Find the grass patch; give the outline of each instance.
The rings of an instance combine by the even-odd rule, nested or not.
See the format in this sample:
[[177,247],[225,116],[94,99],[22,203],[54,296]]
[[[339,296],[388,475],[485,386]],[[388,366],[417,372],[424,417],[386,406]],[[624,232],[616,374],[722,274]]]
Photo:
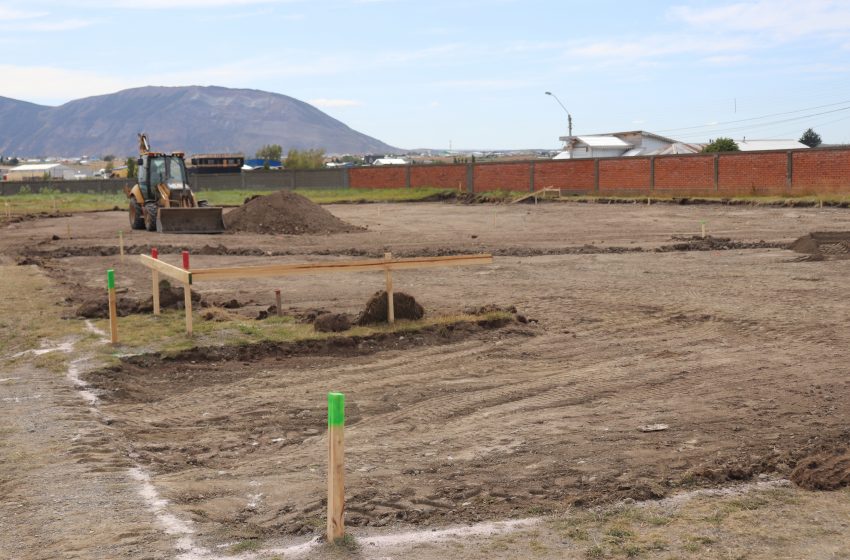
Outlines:
[[252,552],[256,551],[260,549],[261,545],[260,541],[256,539],[247,539],[239,542],[229,547],[228,552],[231,554],[239,554],[245,552]]
[[[261,321],[239,317],[221,321],[208,321],[201,318],[199,313],[193,313],[193,327],[194,335],[191,339],[185,335],[185,315],[181,310],[166,310],[158,317],[151,314],[137,314],[118,318],[119,338],[123,352],[160,352],[167,355],[200,346],[245,345],[262,342],[288,342],[344,336],[366,337],[383,333],[411,334],[432,326],[439,327],[461,322],[508,320],[512,317],[509,313],[497,311],[479,315],[462,314],[427,317],[418,321],[400,320],[393,325],[381,324],[366,326],[356,326],[343,333],[325,333],[314,331],[312,324],[298,323],[294,317],[270,317]],[[108,320],[100,320],[96,324],[100,329],[108,331]],[[112,348],[102,348],[101,352],[112,353]]]

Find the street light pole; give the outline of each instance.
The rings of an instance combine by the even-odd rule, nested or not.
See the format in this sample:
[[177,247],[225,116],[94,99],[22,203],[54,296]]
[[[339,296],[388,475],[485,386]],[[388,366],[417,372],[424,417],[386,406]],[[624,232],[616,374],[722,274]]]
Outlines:
[[554,98],[556,101],[567,114],[568,116],[568,133],[569,137],[572,137],[572,118],[569,112],[557,96],[550,91],[546,91],[545,94]]

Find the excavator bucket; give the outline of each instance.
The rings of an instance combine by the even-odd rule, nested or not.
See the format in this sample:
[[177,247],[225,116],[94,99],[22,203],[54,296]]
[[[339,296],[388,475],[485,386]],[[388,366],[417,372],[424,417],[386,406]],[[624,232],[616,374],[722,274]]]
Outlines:
[[222,207],[193,207],[191,208],[159,208],[157,215],[157,231],[163,233],[221,233],[225,231],[223,220]]

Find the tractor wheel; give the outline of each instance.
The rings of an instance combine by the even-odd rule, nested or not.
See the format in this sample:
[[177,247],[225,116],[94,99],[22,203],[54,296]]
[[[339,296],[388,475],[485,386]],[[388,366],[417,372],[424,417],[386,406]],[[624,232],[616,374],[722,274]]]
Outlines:
[[145,223],[142,208],[135,199],[131,199],[129,203],[129,219],[132,230],[141,230],[145,229]]
[[145,204],[145,214],[144,218],[145,226],[147,230],[152,232],[157,231],[157,220],[158,208],[156,203],[150,202]]

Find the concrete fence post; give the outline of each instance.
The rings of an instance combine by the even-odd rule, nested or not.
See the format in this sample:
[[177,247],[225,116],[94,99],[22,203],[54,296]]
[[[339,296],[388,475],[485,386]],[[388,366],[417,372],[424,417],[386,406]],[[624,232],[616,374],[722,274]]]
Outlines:
[[467,191],[470,195],[474,193],[474,164],[467,164],[466,175]]
[[535,189],[535,162],[531,160],[529,167],[529,191],[534,193]]
[[600,161],[598,158],[594,158],[594,191],[598,194],[600,190]]
[[655,156],[650,156],[649,161],[650,159],[650,167],[649,188],[650,192],[654,191],[655,185],[655,166],[656,160]]
[[720,155],[715,153],[714,160],[713,179],[715,192],[719,192],[719,165]]
[[790,194],[792,190],[793,186],[793,154],[790,150],[787,152],[786,175],[786,194]]
[[411,187],[411,165],[409,164],[405,166],[405,188],[410,189]]

